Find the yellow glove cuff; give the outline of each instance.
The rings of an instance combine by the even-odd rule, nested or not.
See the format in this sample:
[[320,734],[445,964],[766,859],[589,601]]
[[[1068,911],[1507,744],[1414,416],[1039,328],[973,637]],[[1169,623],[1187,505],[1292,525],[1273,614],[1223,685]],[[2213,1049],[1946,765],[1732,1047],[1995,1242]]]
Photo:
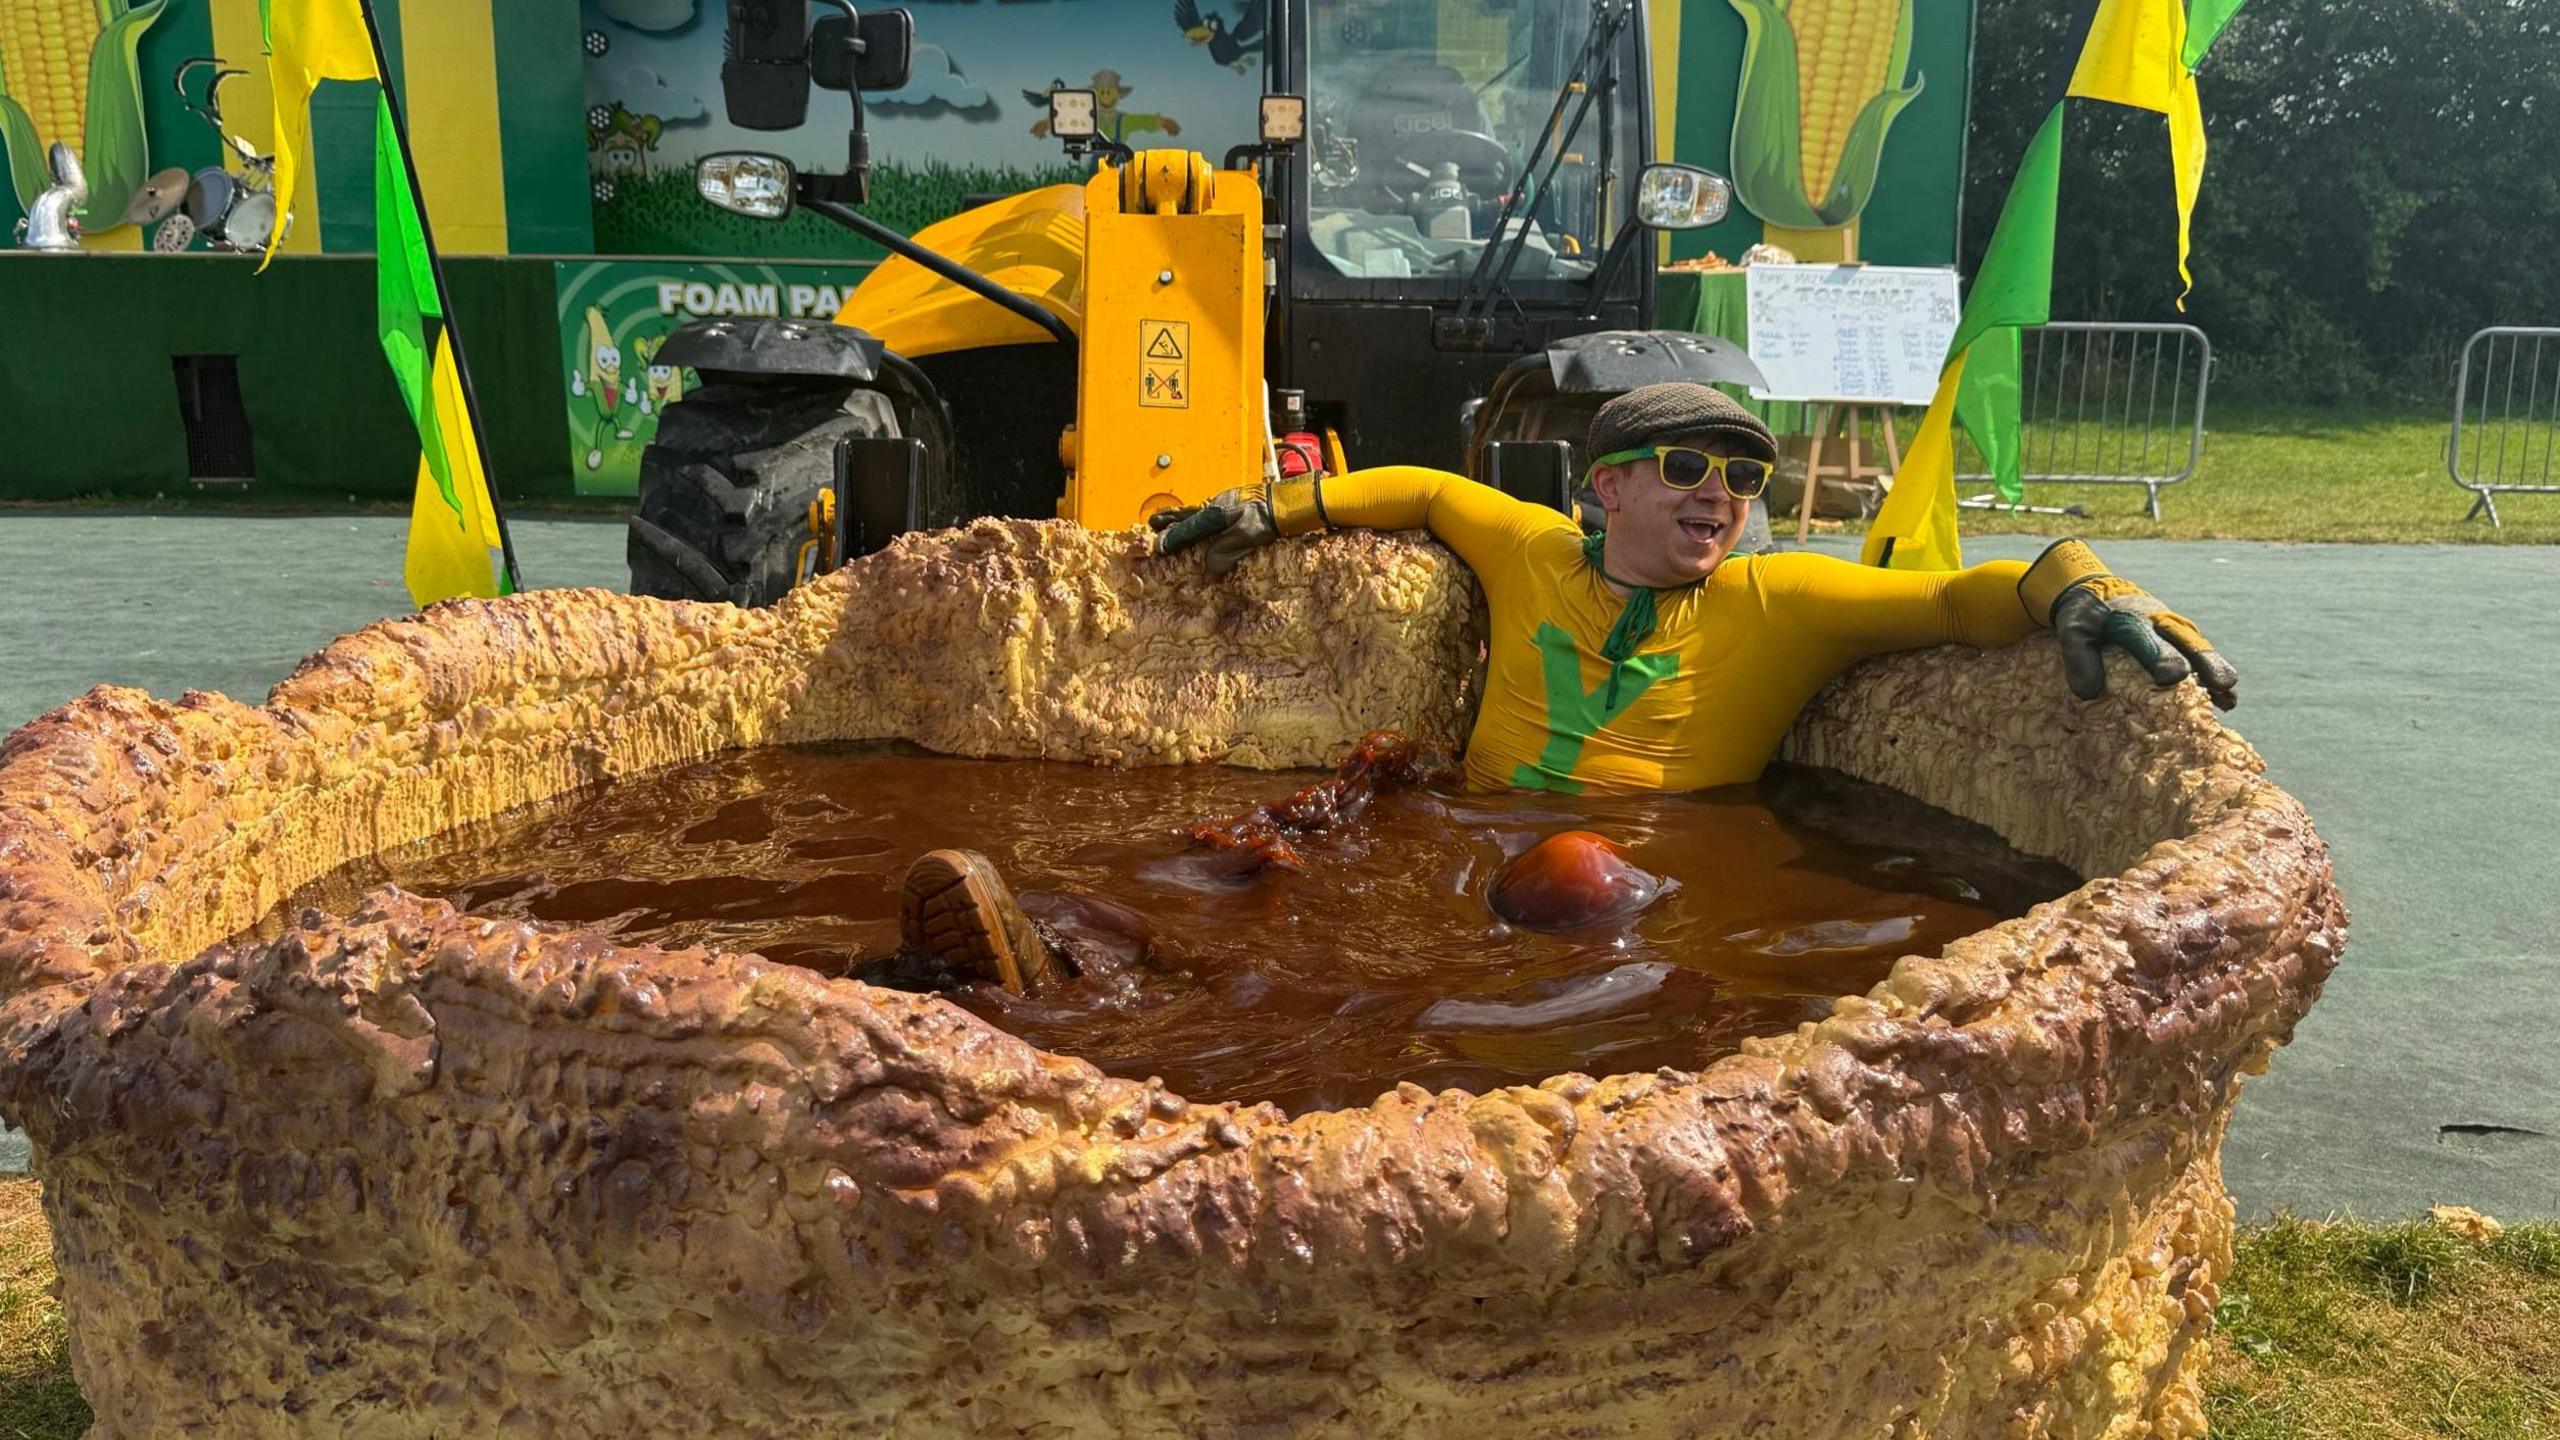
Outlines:
[[2079,539],[2064,539],[2052,544],[2028,569],[2017,584],[2020,602],[2033,623],[2049,627],[2054,606],[2064,592],[2082,581],[2109,576],[2110,572],[2090,548]]
[[1324,511],[1320,476],[1278,482],[1270,488],[1269,499],[1277,532],[1284,536],[1296,536],[1333,528]]

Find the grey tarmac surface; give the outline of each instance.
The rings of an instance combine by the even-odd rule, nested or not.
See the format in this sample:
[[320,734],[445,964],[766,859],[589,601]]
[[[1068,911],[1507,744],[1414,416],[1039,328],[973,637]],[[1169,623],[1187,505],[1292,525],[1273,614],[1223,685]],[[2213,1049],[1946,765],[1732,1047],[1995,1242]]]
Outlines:
[[[2192,615],[2243,671],[2243,705],[2233,718],[2331,841],[2354,919],[2345,963],[2292,1045],[2247,1090],[2225,1154],[2229,1179],[2243,1211],[2402,1217],[2435,1203],[2467,1203],[2506,1219],[2560,1217],[2560,1065],[2549,1060],[2560,1019],[2560,776],[2560,651],[2548,618],[2560,612],[2560,549],[2111,542],[2100,547],[2113,565]],[[175,695],[192,687],[254,698],[332,636],[409,608],[398,578],[404,517],[288,518],[0,511],[0,728],[13,727],[104,681]],[[516,543],[528,586],[622,585],[622,530],[615,522],[518,521]],[[2033,555],[2038,542],[2000,537],[1971,544],[1968,559]],[[1814,549],[1854,554],[1854,541],[1817,539]],[[22,1141],[0,1164],[23,1165]]]

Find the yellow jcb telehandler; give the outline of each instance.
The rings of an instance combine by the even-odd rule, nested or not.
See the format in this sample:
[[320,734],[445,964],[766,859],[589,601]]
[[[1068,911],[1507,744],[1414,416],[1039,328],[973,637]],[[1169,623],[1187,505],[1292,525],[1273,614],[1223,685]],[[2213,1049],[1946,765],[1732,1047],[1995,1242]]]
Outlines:
[[696,368],[705,385],[668,410],[643,461],[629,548],[635,593],[758,604],[898,533],[989,515],[1052,517],[1108,529],[1275,474],[1389,463],[1434,464],[1567,508],[1587,414],[1612,394],[1661,379],[1757,382],[1759,372],[1737,347],[1703,336],[1654,330],[1654,231],[1710,224],[1724,215],[1729,186],[1707,170],[1655,163],[1644,8],[1633,0],[1474,0],[1463,6],[1365,0],[1270,0],[1258,140],[1221,156],[1122,146],[1093,90],[1054,91],[1047,126],[1091,176],[994,200],[907,236],[866,215],[868,152],[860,95],[904,85],[915,25],[905,10],[855,11],[846,0],[731,0],[723,96],[735,125],[785,131],[803,123],[813,86],[855,96],[845,172],[812,175],[773,155],[736,151],[701,160],[697,187],[709,203],[763,219],[811,209],[890,251],[830,324],[767,318],[696,321],[669,338],[658,363]]

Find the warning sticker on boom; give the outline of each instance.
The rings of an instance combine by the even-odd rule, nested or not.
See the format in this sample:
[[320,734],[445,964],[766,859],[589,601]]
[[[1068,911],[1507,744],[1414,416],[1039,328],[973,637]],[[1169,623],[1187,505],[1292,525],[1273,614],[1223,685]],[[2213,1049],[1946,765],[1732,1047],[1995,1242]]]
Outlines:
[[1190,396],[1189,358],[1190,354],[1189,322],[1141,320],[1141,395],[1138,400],[1142,406],[1160,408],[1188,408]]

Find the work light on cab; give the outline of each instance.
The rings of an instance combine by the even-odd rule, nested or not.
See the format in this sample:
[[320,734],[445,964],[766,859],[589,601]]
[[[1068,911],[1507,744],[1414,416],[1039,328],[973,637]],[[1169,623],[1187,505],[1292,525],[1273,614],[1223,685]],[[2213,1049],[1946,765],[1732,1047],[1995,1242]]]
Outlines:
[[1259,108],[1259,137],[1263,144],[1270,146],[1288,146],[1298,144],[1306,133],[1307,99],[1301,94],[1267,94],[1261,97]]
[[1091,89],[1056,89],[1048,93],[1050,134],[1062,140],[1088,139],[1096,136],[1099,130],[1097,95]]

